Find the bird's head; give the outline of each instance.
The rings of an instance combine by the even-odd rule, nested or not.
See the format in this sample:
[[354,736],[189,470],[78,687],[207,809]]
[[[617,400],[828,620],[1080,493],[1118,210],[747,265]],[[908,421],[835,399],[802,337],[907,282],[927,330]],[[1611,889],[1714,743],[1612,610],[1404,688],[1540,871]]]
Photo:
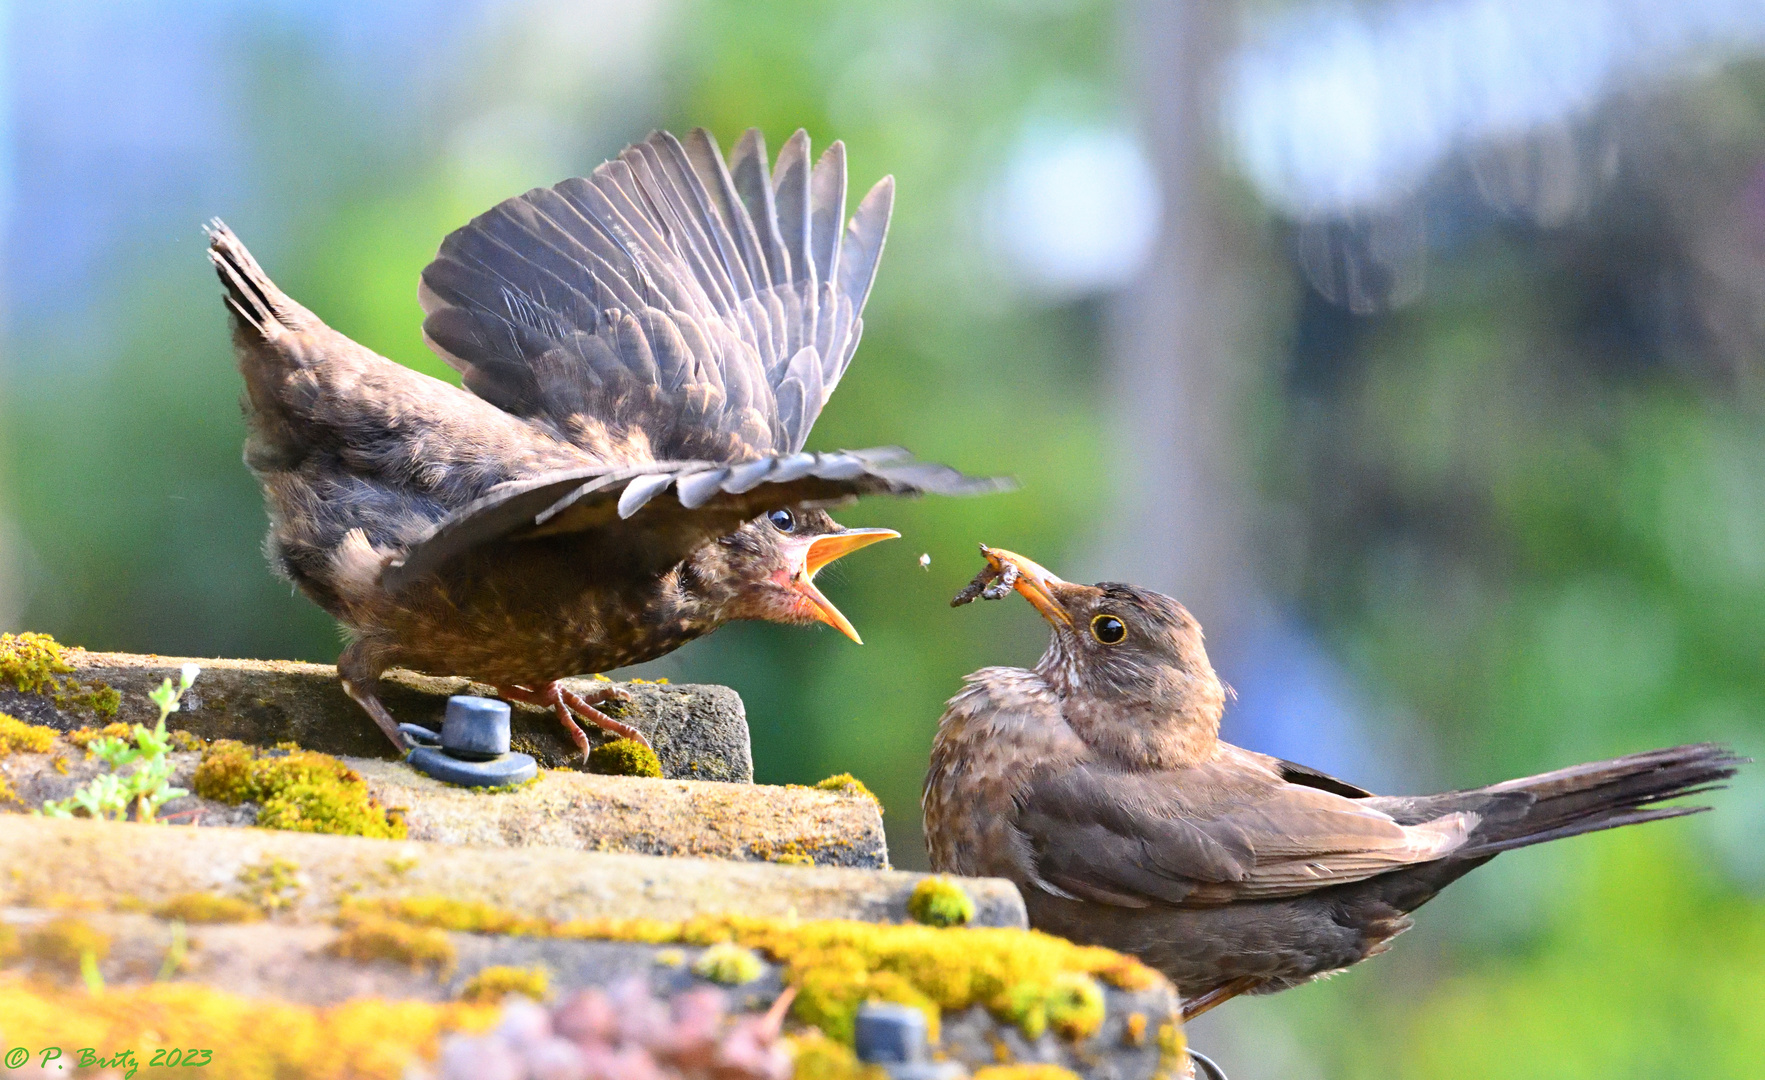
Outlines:
[[849,620],[815,587],[814,578],[821,569],[843,556],[875,542],[899,537],[900,533],[884,528],[848,529],[838,524],[824,509],[799,507],[776,509],[751,520],[719,542],[731,578],[737,583],[734,601],[734,617],[801,625],[817,622],[827,623],[861,645],[861,638]]
[[1199,760],[1212,753],[1227,692],[1208,661],[1200,625],[1180,603],[1160,593],[1117,582],[1084,585],[1065,582],[1032,560],[1005,550],[982,547],[995,570],[1010,564],[1017,572],[1014,588],[1051,623],[1052,639],[1036,670],[1062,699],[1064,715],[1080,736],[1094,749],[1140,765],[1169,768]]

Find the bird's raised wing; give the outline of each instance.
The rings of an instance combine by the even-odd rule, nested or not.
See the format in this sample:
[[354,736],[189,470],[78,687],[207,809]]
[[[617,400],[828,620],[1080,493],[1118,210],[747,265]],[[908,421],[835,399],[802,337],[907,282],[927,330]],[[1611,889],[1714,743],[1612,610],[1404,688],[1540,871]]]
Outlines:
[[[832,504],[866,494],[983,494],[1008,488],[1007,481],[971,478],[945,466],[916,461],[898,447],[871,450],[771,455],[733,465],[702,461],[652,463],[609,471],[602,468],[563,471],[505,484],[446,517],[383,571],[381,583],[395,592],[471,548],[490,542],[623,527],[643,532],[652,545],[660,535],[668,537],[667,550],[654,553],[662,564],[680,559],[698,545],[727,534],[765,510],[783,506]],[[673,487],[673,497],[657,498]]]
[[1461,845],[1477,816],[1462,813],[1407,827],[1360,801],[1308,786],[1291,784],[1227,758],[1175,772],[1129,773],[1095,764],[1038,774],[1020,795],[1018,824],[1035,852],[1037,874],[1051,886],[1087,900],[1138,908],[1158,903],[1197,907],[1289,896],[1370,877],[1406,865],[1437,859]]
[[503,409],[533,421],[608,462],[735,462],[797,452],[854,354],[863,326],[861,315],[881,254],[893,201],[892,177],[877,182],[842,229],[847,186],[844,146],[835,141],[811,167],[808,137],[800,130],[788,140],[771,169],[759,131],[744,133],[727,165],[711,135],[697,129],[683,141],[660,131],[583,177],[510,198],[447,237],[421,279],[425,340],[463,375],[466,388]]

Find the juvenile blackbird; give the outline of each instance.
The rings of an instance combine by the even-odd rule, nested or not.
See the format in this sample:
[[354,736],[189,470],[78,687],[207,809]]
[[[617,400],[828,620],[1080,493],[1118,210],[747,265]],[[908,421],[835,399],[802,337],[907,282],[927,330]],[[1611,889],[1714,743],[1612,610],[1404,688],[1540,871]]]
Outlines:
[[843,230],[847,165],[838,141],[811,164],[808,136],[797,131],[770,168],[760,132],[746,132],[727,164],[709,133],[696,130],[683,141],[660,131],[584,177],[509,199],[448,236],[420,279],[425,341],[463,376],[464,390],[387,360],[335,331],[277,288],[223,223],[212,223],[210,251],[230,309],[249,432],[244,458],[264,488],[271,525],[266,547],[272,566],[345,626],[351,640],[337,663],[343,686],[399,748],[405,743],[375,688],[389,666],[474,677],[514,700],[551,706],[581,751],[589,742],[571,714],[627,738],[641,735],[594,707],[620,695],[575,696],[556,680],[650,660],[735,619],[829,623],[857,642],[856,630],[812,582],[818,570],[843,555],[897,532],[840,527],[823,508],[863,494],[978,493],[1002,486],[910,459],[901,449],[803,453],[809,430],[852,359],[892,208],[893,178],[876,183]]
[[1692,745],[1631,755],[1468,791],[1418,797],[1380,796],[1303,766],[1221,742],[1217,733],[1227,693],[1208,662],[1199,625],[1183,607],[1164,595],[1118,583],[1070,585],[1021,555],[985,547],[990,566],[956,602],[1014,587],[1053,625],[1052,643],[1034,670],[994,667],[973,673],[940,720],[922,800],[931,864],[940,871],[1011,878],[1021,889],[1033,927],[1134,954],[1174,979],[1191,1017],[1240,993],[1275,992],[1342,969],[1383,951],[1411,922],[1410,913],[1451,882],[1502,851],[1571,835],[1698,812],[1706,807],[1652,807],[1658,801],[1703,791],[1732,775],[1741,760],[1719,745]]

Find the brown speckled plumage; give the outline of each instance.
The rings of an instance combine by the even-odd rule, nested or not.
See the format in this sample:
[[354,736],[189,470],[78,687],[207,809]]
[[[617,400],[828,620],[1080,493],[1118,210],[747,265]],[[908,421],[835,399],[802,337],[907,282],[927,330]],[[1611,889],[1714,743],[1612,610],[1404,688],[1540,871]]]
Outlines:
[[210,255],[224,286],[245,390],[246,462],[262,484],[272,526],[265,548],[274,567],[346,627],[352,639],[338,663],[345,687],[398,745],[397,726],[373,692],[388,666],[475,677],[516,699],[550,704],[585,750],[570,712],[624,735],[632,731],[557,688],[555,680],[650,660],[735,618],[851,626],[809,583],[820,566],[888,531],[843,529],[820,508],[864,494],[975,493],[1000,487],[886,450],[808,454],[802,444],[853,355],[892,207],[893,179],[879,181],[844,228],[845,152],[838,142],[811,165],[807,138],[799,131],[770,170],[758,132],[745,134],[727,164],[706,132],[680,140],[660,132],[585,177],[509,199],[450,235],[421,279],[425,340],[464,376],[464,390],[391,362],[338,333],[280,291],[224,224],[211,228]]
[[[1458,877],[1505,850],[1580,833],[1696,812],[1697,807],[1652,807],[1655,802],[1703,790],[1731,775],[1740,760],[1720,746],[1696,745],[1637,754],[1468,791],[1421,797],[1382,797],[1299,765],[1225,744],[1216,734],[1227,696],[1206,658],[1199,625],[1168,597],[1122,584],[1072,585],[1011,552],[988,550],[992,565],[1018,568],[1016,588],[1052,622],[1053,642],[1035,670],[991,667],[972,674],[940,720],[923,795],[924,827],[932,865],[940,871],[1005,877],[1019,884],[1035,928],[1132,953],[1171,976],[1190,1001],[1191,1016],[1240,992],[1273,992],[1339,970],[1383,951],[1411,922],[1409,913]],[[1114,630],[1103,619],[1117,619],[1124,636],[1108,645]]]

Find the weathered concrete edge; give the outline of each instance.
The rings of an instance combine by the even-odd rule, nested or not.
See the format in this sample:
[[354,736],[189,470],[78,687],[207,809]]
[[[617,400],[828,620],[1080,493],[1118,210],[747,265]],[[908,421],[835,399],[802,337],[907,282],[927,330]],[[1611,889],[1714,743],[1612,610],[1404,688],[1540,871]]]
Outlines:
[[[209,739],[230,738],[265,746],[289,739],[324,753],[362,757],[393,757],[393,749],[357,705],[343,693],[333,666],[294,661],[180,657],[90,651],[68,646],[64,654],[81,684],[110,686],[121,693],[120,721],[151,723],[157,713],[145,695],[168,676],[175,681],[183,663],[197,663],[205,672],[169,725]],[[751,783],[753,774],[750,739],[741,697],[728,687],[706,684],[618,683],[634,700],[606,709],[633,724],[653,742],[668,777]],[[462,677],[436,677],[395,669],[382,678],[381,698],[400,721],[437,725],[448,695],[467,693],[495,696],[494,689]],[[582,764],[551,711],[517,703],[512,710],[513,744],[549,768],[578,768]],[[26,694],[0,687],[0,708],[24,719],[65,730],[94,722],[90,712],[63,712],[46,695]],[[579,690],[599,685],[591,680],[563,680]],[[591,741],[606,741],[602,732],[590,730]]]
[[[554,920],[641,917],[669,920],[716,913],[900,923],[908,921],[906,905],[914,886],[927,874],[584,852],[550,848],[483,848],[249,829],[209,829],[5,815],[0,823],[0,906],[44,906],[83,902],[105,907],[151,907],[192,891],[246,896],[253,888],[244,878],[283,879],[288,914],[301,919],[328,919],[346,897],[445,896]],[[1027,927],[1026,910],[1015,886],[1003,879],[958,879],[976,903],[975,926]]]

